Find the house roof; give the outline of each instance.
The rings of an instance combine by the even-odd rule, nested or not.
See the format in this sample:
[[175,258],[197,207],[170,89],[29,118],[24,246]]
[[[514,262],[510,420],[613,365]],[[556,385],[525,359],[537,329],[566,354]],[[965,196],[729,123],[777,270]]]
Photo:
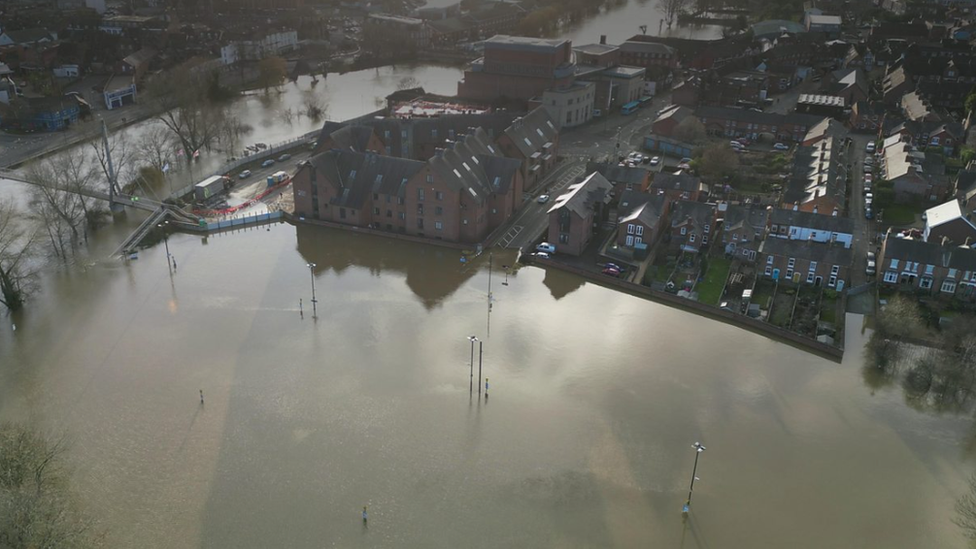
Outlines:
[[800,204],[809,202],[825,196],[833,198],[838,203],[843,203],[846,191],[846,169],[843,162],[844,140],[836,136],[824,138],[812,146],[798,147],[794,154],[792,175],[787,182],[783,201],[789,204]]
[[591,54],[597,54],[597,55],[611,52],[617,49],[618,46],[603,44],[585,44],[572,47],[576,51]]
[[546,143],[555,141],[558,134],[558,129],[545,107],[538,107],[523,117],[517,118],[504,131],[523,155],[527,157],[540,148]]
[[976,190],[976,171],[971,171],[967,169],[965,170],[960,170],[957,175],[956,186],[957,190],[964,193],[968,193],[971,191]]
[[803,141],[806,142],[828,138],[847,137],[847,131],[842,123],[832,118],[826,118],[808,130],[804,137]]
[[634,41],[626,41],[619,46],[621,52],[628,52],[651,53],[661,56],[674,56],[675,52],[674,48],[664,44],[654,42]]
[[758,112],[742,109],[708,106],[701,106],[695,112],[699,118],[710,118],[732,120],[781,127],[787,124],[795,124],[809,128],[814,126],[825,117],[820,116],[796,113],[784,114],[765,112]]
[[769,211],[764,207],[752,205],[730,205],[724,213],[724,230],[729,231],[736,230],[740,228],[748,226],[754,229],[760,229],[765,227],[769,216]]
[[783,257],[797,258],[830,265],[851,266],[853,258],[853,249],[844,247],[842,243],[823,243],[805,240],[792,240],[780,238],[767,238],[760,248],[760,253]]
[[926,225],[929,227],[936,227],[945,223],[956,220],[961,218],[966,219],[958,201],[954,199],[934,207],[930,208],[925,211],[926,217]]
[[608,201],[613,185],[599,173],[593,172],[582,181],[569,186],[566,192],[556,198],[554,203],[546,213],[550,214],[558,210],[565,208],[581,217],[585,217],[595,203]]
[[52,40],[53,36],[47,29],[41,28],[32,28],[28,29],[7,31],[3,33],[15,44],[29,44],[45,40]]
[[927,118],[932,114],[929,104],[921,95],[918,91],[914,91],[903,96],[900,103],[903,111],[907,119],[915,121]]
[[330,136],[334,142],[336,148],[366,153],[370,138],[373,134],[372,128],[366,126],[354,125],[350,125],[332,132]]
[[775,225],[792,227],[793,226],[817,230],[827,231],[844,234],[854,234],[854,222],[852,218],[827,214],[798,211],[787,209],[774,209],[770,215],[770,223]]
[[123,62],[133,67],[138,67],[150,61],[156,54],[156,50],[149,48],[143,48],[131,54],[123,59]]
[[684,173],[675,174],[665,172],[661,172],[655,174],[651,182],[650,187],[656,189],[690,191],[688,192],[701,191],[708,191],[707,185],[703,183],[701,179],[696,176]]
[[484,42],[486,47],[496,48],[526,50],[550,50],[559,47],[568,42],[566,39],[550,39],[502,35],[495,35]]
[[641,184],[648,175],[648,171],[638,167],[621,166],[616,163],[605,163],[589,162],[586,167],[587,173],[597,172],[604,176],[610,182],[616,184],[626,184],[637,185]]
[[931,265],[957,269],[961,271],[976,271],[976,249],[959,246],[951,246],[943,247],[938,243],[906,238],[897,238],[889,234],[885,241],[883,263],[878,269],[887,269],[890,264],[889,259],[897,259],[901,261],[911,261],[926,265]]
[[700,228],[707,224],[709,224],[714,217],[715,209],[713,205],[702,202],[687,200],[678,200],[672,211],[671,218],[671,227],[677,227],[687,223],[691,223],[696,227]]
[[466,191],[474,198],[480,201],[485,199],[491,194],[497,192],[504,193],[510,185],[511,179],[521,166],[521,162],[515,159],[500,157],[497,149],[491,145],[491,140],[483,130],[478,129],[464,136],[446,149],[441,150],[433,157],[428,162],[433,170],[439,173],[452,189],[459,192]]
[[668,199],[662,195],[657,196],[642,192],[632,190],[622,192],[619,200],[618,213],[618,226],[636,220],[647,226],[652,227],[656,225],[664,214]]
[[841,17],[836,15],[816,14],[810,14],[806,16],[811,24],[826,25],[834,25],[841,26]]

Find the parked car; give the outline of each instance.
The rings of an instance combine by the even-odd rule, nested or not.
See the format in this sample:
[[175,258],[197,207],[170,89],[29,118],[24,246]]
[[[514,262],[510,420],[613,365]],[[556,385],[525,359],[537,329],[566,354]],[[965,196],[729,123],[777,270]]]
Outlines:
[[239,179],[245,179],[251,176],[252,174],[251,170],[247,169],[244,170],[238,174]]
[[267,159],[260,165],[263,167],[269,167],[276,163],[274,159]]
[[869,173],[865,173],[864,175],[864,179],[865,183],[871,184],[873,181],[873,175]]
[[622,273],[627,271],[626,270],[623,266],[610,262],[609,262],[604,265],[604,268],[609,268],[614,269]]
[[683,170],[690,170],[690,164],[684,162],[677,165],[677,168]]
[[783,143],[776,143],[773,145],[773,149],[783,151],[789,150],[789,146]]
[[615,277],[619,277],[621,273],[619,270],[612,267],[605,267],[602,271],[603,274]]
[[866,255],[868,260],[870,261],[874,261],[876,260],[876,256],[874,252],[870,252],[869,250]]
[[866,156],[863,162],[866,165],[872,166],[874,163],[874,158],[870,156]]
[[876,144],[872,141],[867,144],[865,150],[868,153],[874,153],[876,148]]
[[655,156],[650,159],[649,164],[652,166],[656,166],[661,163],[660,162],[660,157]]
[[280,155],[278,159],[279,162],[283,162],[289,160],[291,157],[291,155],[287,153]]
[[870,276],[876,275],[876,263],[874,259],[869,258],[866,266],[865,273]]
[[734,149],[738,149],[743,147],[745,146],[741,143],[733,140],[734,141],[730,141],[730,146]]
[[751,144],[751,142],[748,138],[744,137],[741,137],[736,139],[739,143],[745,146],[747,146]]
[[555,246],[547,242],[542,242],[536,247],[536,251],[545,253],[549,254],[553,254],[556,250]]
[[543,259],[550,259],[550,254],[545,252],[536,252],[529,255]]
[[547,194],[541,194],[537,199],[537,203],[542,204],[544,204],[549,201],[551,195]]
[[873,192],[872,191],[872,187],[870,183],[866,182],[864,185],[863,190],[862,192],[865,194]]
[[870,220],[873,217],[872,210],[869,206],[865,210],[865,218]]

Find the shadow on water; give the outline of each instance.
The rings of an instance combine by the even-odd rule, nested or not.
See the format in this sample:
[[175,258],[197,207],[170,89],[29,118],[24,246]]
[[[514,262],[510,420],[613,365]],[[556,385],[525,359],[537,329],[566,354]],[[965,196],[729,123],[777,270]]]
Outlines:
[[315,273],[334,272],[339,275],[350,268],[366,268],[372,275],[380,276],[384,270],[405,274],[406,284],[428,310],[439,305],[477,272],[475,268],[468,267],[459,261],[463,254],[458,250],[370,235],[357,234],[347,231],[322,227],[299,225],[296,229],[298,251],[307,262],[316,264]]
[[584,278],[566,273],[555,269],[546,269],[543,283],[549,290],[553,298],[557,300],[561,299],[584,286],[585,282]]

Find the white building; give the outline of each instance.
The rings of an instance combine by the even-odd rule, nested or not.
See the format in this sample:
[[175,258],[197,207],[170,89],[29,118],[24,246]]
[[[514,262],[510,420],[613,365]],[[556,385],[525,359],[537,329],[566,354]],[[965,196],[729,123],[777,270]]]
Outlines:
[[231,42],[221,48],[221,60],[224,65],[230,65],[239,61],[256,61],[267,57],[280,55],[297,49],[298,45],[297,31],[291,30],[283,30],[267,34],[258,40],[244,40]]
[[844,248],[850,248],[853,240],[854,226],[853,219],[846,217],[840,217],[836,211],[828,213],[806,212],[795,210],[777,209],[771,211],[769,237],[824,243],[841,243]]

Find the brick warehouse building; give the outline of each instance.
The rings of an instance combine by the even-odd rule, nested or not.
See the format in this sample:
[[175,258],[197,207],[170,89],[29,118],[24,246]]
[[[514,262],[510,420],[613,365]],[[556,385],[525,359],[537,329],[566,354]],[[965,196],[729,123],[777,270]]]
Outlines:
[[484,42],[484,57],[473,62],[458,85],[458,96],[468,100],[488,102],[503,98],[527,103],[529,99],[542,95],[546,89],[568,87],[574,82],[576,69],[570,40],[544,39],[497,35]]

